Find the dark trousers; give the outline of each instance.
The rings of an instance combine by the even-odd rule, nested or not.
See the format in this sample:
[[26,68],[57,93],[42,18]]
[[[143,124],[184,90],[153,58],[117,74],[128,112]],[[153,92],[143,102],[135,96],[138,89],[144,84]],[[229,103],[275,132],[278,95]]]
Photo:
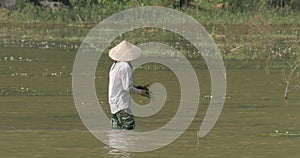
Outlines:
[[134,116],[128,112],[126,111],[128,110],[120,110],[120,111],[114,114],[112,114],[111,123],[111,125],[113,129],[120,129],[131,130],[135,128],[135,123]]

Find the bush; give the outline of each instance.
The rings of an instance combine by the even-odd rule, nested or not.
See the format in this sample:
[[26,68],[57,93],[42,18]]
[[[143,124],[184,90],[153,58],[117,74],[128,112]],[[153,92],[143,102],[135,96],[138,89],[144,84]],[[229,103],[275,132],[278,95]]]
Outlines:
[[265,0],[226,0],[227,5],[228,3],[229,9],[230,11],[234,12],[238,12],[253,11],[258,10],[260,7],[265,5]]
[[300,7],[300,1],[298,0],[224,0],[224,2],[228,4],[229,8],[230,11],[235,12],[236,12],[255,11],[267,8],[276,9],[280,9],[285,8],[289,9],[298,10]]

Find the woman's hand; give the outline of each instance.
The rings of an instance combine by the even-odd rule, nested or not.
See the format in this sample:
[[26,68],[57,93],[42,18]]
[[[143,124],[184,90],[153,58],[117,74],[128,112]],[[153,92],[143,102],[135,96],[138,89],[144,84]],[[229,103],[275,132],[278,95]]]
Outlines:
[[147,97],[147,98],[151,98],[149,92],[149,90],[142,90],[142,91],[141,95]]
[[142,91],[141,95],[146,97],[151,98],[150,94],[150,90],[148,89],[148,85],[143,86],[139,85],[137,86],[133,86],[136,88],[142,90]]

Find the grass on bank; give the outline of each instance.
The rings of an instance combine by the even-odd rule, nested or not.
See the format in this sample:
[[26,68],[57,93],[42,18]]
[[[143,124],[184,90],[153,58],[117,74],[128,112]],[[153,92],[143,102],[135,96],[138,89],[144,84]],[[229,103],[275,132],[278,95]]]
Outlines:
[[[250,7],[249,10],[237,11],[232,11],[228,9],[216,9],[215,6],[219,1],[205,1],[201,3],[203,10],[195,7],[181,8],[174,8],[191,16],[197,20],[205,27],[217,44],[223,56],[227,60],[270,60],[274,61],[279,60],[296,60],[299,56],[300,48],[299,44],[300,22],[300,16],[299,12],[287,8],[277,9],[260,6],[257,11]],[[63,8],[54,10],[47,8],[36,6],[23,0],[19,0],[18,4],[15,8],[11,9],[0,8],[0,45],[11,46],[9,45],[30,46],[35,47],[32,43],[57,43],[56,46],[60,45],[59,43],[78,43],[73,47],[76,49],[80,43],[94,26],[110,15],[129,8],[151,5],[170,7],[177,7],[169,1],[163,0],[148,1],[146,0],[138,1],[124,0],[119,2],[115,1],[70,1],[74,4],[72,9]],[[172,38],[171,43],[178,41],[180,44],[176,47],[186,52],[192,51],[187,45],[182,43],[189,43],[179,36],[169,33],[161,38],[161,30],[150,33],[148,29],[139,29],[130,32],[123,36],[134,42],[142,42],[145,38],[151,41],[155,40],[159,42],[168,41]],[[193,2],[200,3],[198,1]]]

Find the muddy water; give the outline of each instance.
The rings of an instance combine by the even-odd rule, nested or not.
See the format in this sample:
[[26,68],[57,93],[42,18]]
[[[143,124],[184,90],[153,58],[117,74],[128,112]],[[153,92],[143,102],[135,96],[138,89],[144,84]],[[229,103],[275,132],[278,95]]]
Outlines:
[[[79,117],[73,100],[71,88],[72,82],[71,78],[72,66],[76,52],[63,50],[47,49],[0,48],[0,75],[1,81],[0,86],[1,90],[0,105],[0,157],[110,157],[230,157],[234,158],[247,157],[267,157],[279,158],[284,157],[295,158],[299,156],[300,140],[300,109],[299,90],[292,91],[287,102],[283,100],[283,89],[280,85],[281,81],[281,72],[274,70],[268,75],[262,69],[237,69],[231,68],[227,69],[227,98],[221,116],[211,132],[203,138],[199,139],[196,134],[199,129],[210,99],[210,78],[206,69],[201,62],[198,66],[197,61],[193,61],[195,69],[199,82],[201,92],[199,106],[196,117],[186,131],[176,140],[166,146],[153,151],[136,153],[137,152],[127,152],[112,148],[112,146],[122,148],[132,145],[122,131],[105,132],[110,139],[108,144],[101,143],[87,130]],[[180,97],[180,87],[175,75],[170,71],[158,71],[136,70],[134,74],[134,82],[139,84],[150,83],[160,83],[165,86],[168,96],[164,107],[156,114],[150,117],[136,117],[137,132],[143,132],[160,128],[170,121],[178,109]],[[105,112],[109,115],[109,109],[107,103],[107,72],[111,62],[105,57],[98,65],[95,80],[99,102]],[[141,104],[147,104],[150,100],[133,95],[135,101]],[[151,144],[153,138],[145,136],[145,144]],[[161,135],[162,140],[169,136]],[[12,56],[15,60],[9,60]]]

